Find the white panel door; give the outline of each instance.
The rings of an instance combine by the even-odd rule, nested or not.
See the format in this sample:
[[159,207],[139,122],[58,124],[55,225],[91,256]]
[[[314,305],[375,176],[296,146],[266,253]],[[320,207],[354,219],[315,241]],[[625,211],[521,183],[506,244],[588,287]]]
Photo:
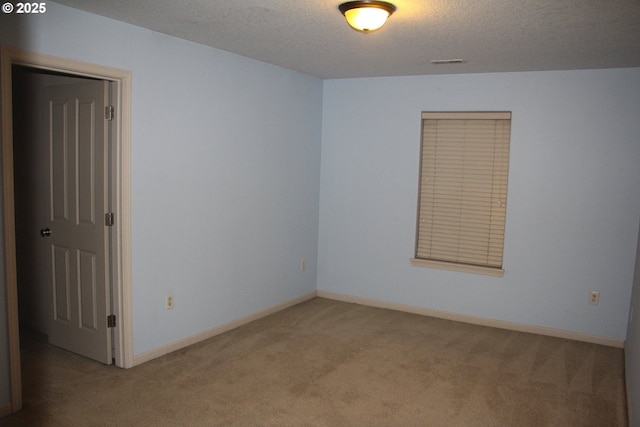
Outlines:
[[46,177],[43,198],[45,202],[40,229],[40,258],[36,261],[51,292],[51,310],[47,326],[49,343],[107,364],[111,363],[111,334],[106,323],[109,312],[108,241],[105,217],[107,206],[107,128],[104,113],[108,92],[108,82],[88,81],[84,83],[44,88],[41,104],[45,125],[39,139],[43,145],[39,148],[48,154],[44,160]]

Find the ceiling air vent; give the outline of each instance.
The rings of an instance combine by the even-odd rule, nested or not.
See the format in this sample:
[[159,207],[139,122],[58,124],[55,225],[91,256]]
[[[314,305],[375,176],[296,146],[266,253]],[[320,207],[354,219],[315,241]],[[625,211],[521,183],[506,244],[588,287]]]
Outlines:
[[432,60],[429,62],[436,65],[447,64],[455,64],[462,63],[466,62],[462,59],[441,59],[439,60]]

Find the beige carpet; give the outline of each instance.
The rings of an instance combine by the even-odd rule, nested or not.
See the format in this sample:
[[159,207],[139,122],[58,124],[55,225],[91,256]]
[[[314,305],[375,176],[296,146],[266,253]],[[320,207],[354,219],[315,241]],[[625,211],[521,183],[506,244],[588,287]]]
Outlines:
[[466,324],[317,298],[201,343],[128,370],[98,364],[38,342],[27,342],[22,350],[25,411],[0,420],[0,426],[416,426],[626,426],[626,415],[622,350],[608,347]]

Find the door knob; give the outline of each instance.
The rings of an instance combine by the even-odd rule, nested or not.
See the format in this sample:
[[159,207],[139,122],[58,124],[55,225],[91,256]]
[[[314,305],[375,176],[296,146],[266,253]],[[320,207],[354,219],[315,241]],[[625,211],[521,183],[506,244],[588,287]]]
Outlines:
[[48,237],[52,234],[52,230],[48,228],[45,228],[40,230],[40,235],[43,237]]

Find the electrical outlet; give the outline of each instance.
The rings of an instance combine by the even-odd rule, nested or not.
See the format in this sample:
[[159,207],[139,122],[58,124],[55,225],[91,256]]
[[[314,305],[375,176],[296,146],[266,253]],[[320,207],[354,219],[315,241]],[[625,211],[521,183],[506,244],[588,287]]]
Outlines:
[[589,300],[589,304],[593,305],[597,305],[599,302],[599,296],[600,296],[598,291],[592,291],[590,294]]
[[174,298],[172,293],[168,293],[166,296],[166,309],[169,310],[174,308]]

